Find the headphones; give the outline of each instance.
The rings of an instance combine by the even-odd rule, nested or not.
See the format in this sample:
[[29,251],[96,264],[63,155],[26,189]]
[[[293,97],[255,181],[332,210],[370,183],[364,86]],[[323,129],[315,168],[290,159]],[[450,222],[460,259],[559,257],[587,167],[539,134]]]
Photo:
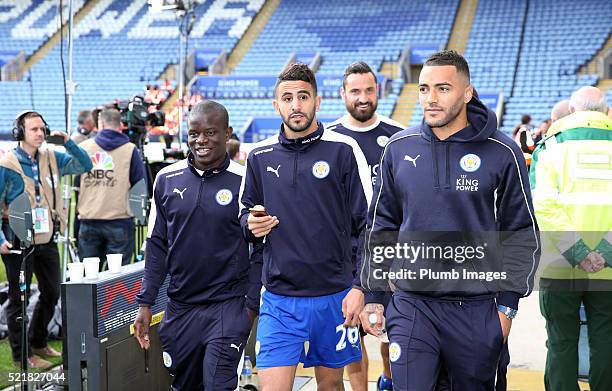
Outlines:
[[28,114],[35,114],[43,121],[44,127],[45,137],[50,135],[50,129],[47,123],[42,116],[37,112],[31,110],[27,110],[20,113],[15,119],[13,123],[12,133],[13,137],[16,141],[20,141],[24,140],[25,136],[25,132],[24,117]]

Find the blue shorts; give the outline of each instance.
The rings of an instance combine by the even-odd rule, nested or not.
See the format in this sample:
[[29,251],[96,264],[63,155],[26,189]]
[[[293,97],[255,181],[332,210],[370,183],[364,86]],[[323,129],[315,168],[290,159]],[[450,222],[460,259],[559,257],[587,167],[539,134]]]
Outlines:
[[282,296],[266,291],[262,295],[262,304],[260,310],[256,345],[257,363],[258,368],[265,368],[296,365],[301,361],[305,367],[320,366],[332,368],[338,368],[343,367],[352,362],[361,360],[361,347],[358,327],[347,328],[343,327],[342,301],[350,289],[330,295],[314,297],[300,297]]

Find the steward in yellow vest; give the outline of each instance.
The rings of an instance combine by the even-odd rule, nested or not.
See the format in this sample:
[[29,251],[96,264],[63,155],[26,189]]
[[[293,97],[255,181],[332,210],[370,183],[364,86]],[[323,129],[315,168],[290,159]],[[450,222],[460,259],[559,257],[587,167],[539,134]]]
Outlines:
[[570,114],[553,123],[544,139],[535,151],[531,169],[531,181],[534,209],[541,231],[543,248],[540,265],[540,309],[545,318],[548,337],[545,373],[546,390],[563,391],[577,391],[579,324],[579,311],[582,303],[586,313],[590,355],[589,383],[591,391],[612,390],[612,238],[610,234],[612,227],[612,121],[606,115],[608,109],[604,95],[598,88],[587,86],[573,93],[569,105]]

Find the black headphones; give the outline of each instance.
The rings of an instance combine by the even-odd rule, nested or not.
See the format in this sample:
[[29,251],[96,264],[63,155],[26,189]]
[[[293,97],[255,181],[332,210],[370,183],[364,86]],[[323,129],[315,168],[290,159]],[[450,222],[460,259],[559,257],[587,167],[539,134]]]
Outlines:
[[20,141],[24,140],[25,136],[24,117],[28,114],[35,114],[43,121],[44,125],[45,137],[50,135],[50,129],[47,123],[42,116],[37,112],[31,110],[27,110],[20,113],[14,120],[13,125],[12,131],[13,137],[16,141]]

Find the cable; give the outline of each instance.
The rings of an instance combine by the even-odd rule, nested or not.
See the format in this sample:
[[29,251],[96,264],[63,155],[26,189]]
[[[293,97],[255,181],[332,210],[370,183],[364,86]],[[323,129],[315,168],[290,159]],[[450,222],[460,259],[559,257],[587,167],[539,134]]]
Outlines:
[[[60,30],[60,60],[62,72],[63,85],[64,93],[64,118],[65,122],[64,124],[64,128],[67,128],[68,120],[69,113],[68,112],[68,99],[69,99],[67,90],[65,69],[64,58],[63,59],[64,53],[63,37],[64,31],[63,12],[63,1],[59,0],[59,6]],[[67,133],[70,130],[66,129]]]

